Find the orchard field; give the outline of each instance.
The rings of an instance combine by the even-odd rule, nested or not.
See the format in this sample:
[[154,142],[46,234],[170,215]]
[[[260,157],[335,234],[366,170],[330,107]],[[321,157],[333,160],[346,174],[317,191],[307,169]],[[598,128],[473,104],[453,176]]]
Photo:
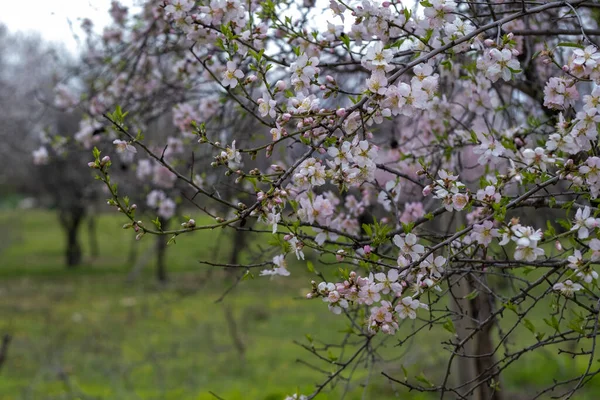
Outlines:
[[[344,318],[331,314],[319,299],[308,301],[303,296],[309,290],[311,275],[304,264],[290,265],[291,277],[275,277],[275,284],[264,286],[265,276],[242,280],[232,291],[226,293],[238,277],[198,264],[197,260],[226,260],[231,249],[228,231],[203,231],[182,238],[168,248],[169,284],[159,286],[154,279],[152,257],[133,283],[127,280],[131,267],[127,262],[131,244],[131,231],[120,230],[121,221],[118,216],[105,214],[98,218],[99,257],[90,258],[87,230],[82,231],[85,259],[84,266],[69,270],[64,267],[63,236],[56,223],[56,214],[46,211],[13,211],[0,214],[1,236],[0,245],[0,334],[8,333],[13,336],[5,363],[0,370],[0,399],[173,399],[278,400],[296,391],[309,393],[333,368],[327,362],[318,360],[300,345],[310,346],[308,333],[317,347],[347,328]],[[396,346],[409,326],[405,326],[378,351],[401,358],[392,365],[377,364],[370,372],[356,372],[349,386],[341,379],[332,390],[319,395],[316,399],[427,399],[436,397],[409,393],[380,374],[382,370],[396,377],[403,377],[402,364],[411,379],[420,375],[433,379],[443,373],[445,354],[435,354],[429,350],[446,338],[439,331]],[[549,348],[524,359],[519,370],[507,370],[502,388],[511,400],[530,394],[555,378],[586,368],[583,358],[578,362]],[[594,379],[574,398],[594,400],[600,396],[600,380]],[[141,240],[138,261],[151,249],[151,240]],[[518,340],[534,341],[530,332],[522,328]],[[315,268],[326,273],[332,268],[315,261]],[[542,316],[534,322],[544,332],[543,323]],[[331,348],[331,358],[339,357],[336,348]],[[362,386],[367,380],[370,384],[366,392]]]

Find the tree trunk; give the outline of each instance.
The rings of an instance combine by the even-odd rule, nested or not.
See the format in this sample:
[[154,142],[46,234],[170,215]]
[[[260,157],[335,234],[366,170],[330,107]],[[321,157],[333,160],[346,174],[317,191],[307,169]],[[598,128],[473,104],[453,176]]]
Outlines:
[[[246,238],[247,236],[245,231],[241,230],[236,230],[234,234],[231,251],[229,261],[230,264],[237,264],[239,261],[239,255],[243,250],[246,244]],[[230,271],[235,272],[235,269],[230,269]]]
[[1,369],[7,358],[8,349],[10,342],[12,338],[9,334],[5,334],[2,339],[2,341],[0,345],[0,369]]
[[[156,272],[158,281],[162,283],[166,283],[168,279],[165,261],[168,240],[169,240],[168,236],[164,235],[158,235],[156,240],[157,262],[157,268]],[[161,219],[161,225],[163,230],[166,230],[167,228],[168,221]]]
[[[471,383],[464,386],[459,392],[471,399],[478,400],[503,400],[502,392],[493,389],[489,384],[499,381],[499,374],[493,366],[496,361],[494,354],[494,342],[492,338],[492,329],[495,322],[493,318],[487,321],[493,312],[493,299],[485,287],[474,280],[472,276],[466,276],[456,285],[453,291],[453,305],[454,311],[464,316],[456,322],[457,340],[461,341],[466,337],[472,334],[473,330],[477,331],[461,348],[457,349],[458,354],[457,367],[459,380],[458,384]],[[468,299],[464,298],[470,294],[474,295],[477,290],[477,294],[474,298]],[[470,390],[477,385],[476,389]]]
[[70,227],[67,232],[67,252],[66,250],[67,266],[70,267],[75,267],[80,265],[82,257],[82,253],[78,238],[78,231],[77,227]]
[[68,268],[73,268],[81,264],[82,258],[82,253],[81,246],[79,242],[79,226],[85,214],[85,209],[82,207],[71,207],[71,208],[60,211],[59,218],[66,235],[66,251],[65,249],[66,264]]

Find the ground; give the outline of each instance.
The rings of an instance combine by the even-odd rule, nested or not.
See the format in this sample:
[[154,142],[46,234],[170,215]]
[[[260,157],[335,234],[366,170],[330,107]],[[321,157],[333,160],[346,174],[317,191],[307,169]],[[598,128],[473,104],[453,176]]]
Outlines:
[[[118,215],[104,214],[98,218],[99,256],[91,259],[85,225],[81,231],[86,262],[74,271],[63,267],[62,249],[63,237],[52,211],[14,211],[0,213],[0,334],[9,333],[13,336],[7,359],[0,372],[0,400],[27,399],[170,399],[280,400],[294,392],[311,393],[315,384],[324,381],[323,373],[309,367],[306,362],[326,372],[334,371],[332,365],[316,359],[298,344],[309,345],[307,333],[318,343],[335,339],[347,326],[344,318],[332,315],[320,300],[305,300],[312,276],[304,264],[291,264],[291,277],[245,279],[219,302],[236,277],[200,264],[198,260],[226,260],[230,250],[229,231],[207,231],[180,238],[168,251],[168,264],[171,280],[166,286],[154,282],[152,260],[134,282],[126,280],[131,267],[127,261],[132,242],[132,231],[119,229],[124,222]],[[399,361],[355,374],[344,399],[430,399],[406,391],[388,381],[380,373],[382,369],[403,380],[402,364],[409,372],[409,378],[422,373],[434,378],[440,374],[440,365],[447,355],[433,350],[448,332],[437,332],[397,347],[392,340],[381,351],[400,356]],[[502,387],[510,398],[519,398],[519,393],[530,394],[553,378],[586,368],[584,361],[578,362],[548,351],[524,359],[517,369],[507,371]],[[333,390],[320,395],[317,399],[341,399],[347,385],[340,381]],[[577,399],[596,399],[600,384],[596,378]],[[151,247],[151,240],[144,239],[138,244],[140,257]],[[366,392],[361,385],[368,379],[371,384]],[[339,355],[334,347],[332,356]]]

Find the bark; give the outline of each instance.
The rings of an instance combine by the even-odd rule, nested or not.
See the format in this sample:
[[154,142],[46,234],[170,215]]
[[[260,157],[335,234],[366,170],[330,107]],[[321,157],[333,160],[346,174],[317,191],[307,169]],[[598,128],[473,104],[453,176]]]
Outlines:
[[[166,261],[166,255],[167,245],[169,237],[165,235],[158,235],[156,239],[156,246],[157,264],[156,275],[159,282],[164,283],[168,281]],[[167,221],[162,219],[161,220],[161,225],[163,230],[167,230]]]
[[66,242],[65,257],[67,268],[73,268],[79,266],[82,260],[82,251],[79,239],[79,226],[85,214],[85,208],[77,206],[60,211],[59,218],[63,229],[66,235]]
[[6,361],[8,351],[8,347],[12,338],[9,334],[5,334],[3,337],[2,342],[0,345],[0,370]]
[[[459,356],[456,364],[458,372],[459,383],[472,382],[460,390],[461,394],[465,395],[477,384],[477,388],[466,397],[476,400],[503,400],[502,392],[493,390],[490,386],[492,379],[496,382],[500,380],[497,368],[492,367],[496,361],[492,331],[495,320],[493,318],[487,321],[493,312],[493,298],[482,285],[475,281],[470,275],[460,281],[452,291],[454,296],[453,309],[464,317],[456,322],[457,340],[461,341],[476,329],[476,333],[465,344],[462,348],[457,349]],[[473,293],[477,291],[477,296],[471,299],[464,299],[468,295]]]

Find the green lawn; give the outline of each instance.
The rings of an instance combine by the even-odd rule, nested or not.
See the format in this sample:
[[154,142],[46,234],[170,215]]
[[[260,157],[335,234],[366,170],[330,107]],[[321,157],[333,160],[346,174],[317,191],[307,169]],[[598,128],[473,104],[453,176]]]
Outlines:
[[[153,259],[134,283],[126,283],[128,253],[132,244],[132,231],[121,229],[123,221],[114,215],[103,215],[98,220],[100,256],[94,260],[87,256],[83,266],[69,271],[63,265],[63,236],[56,223],[56,216],[50,212],[28,211],[21,214],[5,213],[0,215],[3,245],[0,254],[0,334],[9,333],[14,336],[8,359],[0,373],[0,399],[214,399],[209,390],[226,399],[279,399],[298,390],[308,394],[325,377],[296,360],[303,359],[332,372],[332,367],[317,361],[293,341],[308,342],[304,334],[309,333],[317,340],[335,339],[346,325],[342,318],[334,318],[322,302],[302,299],[310,285],[310,275],[303,269],[293,270],[294,278],[260,278],[244,280],[219,303],[215,303],[234,282],[235,277],[199,264],[197,260],[227,260],[230,250],[228,231],[201,232],[179,238],[168,250],[168,265],[172,281],[165,287],[154,282]],[[238,337],[246,350],[242,356],[236,346],[225,316],[226,309],[231,310]],[[140,247],[140,256],[152,246],[152,237],[135,244]],[[89,248],[85,226],[82,232],[82,242],[86,255]],[[363,390],[358,387],[347,399],[360,398]],[[340,398],[341,389],[319,398]],[[245,253],[242,258],[249,259],[254,255]]]
[[[272,279],[266,277],[244,280],[220,302],[216,302],[236,279],[233,275],[198,264],[197,260],[226,261],[231,250],[229,231],[203,231],[180,238],[168,251],[168,264],[171,280],[165,287],[154,282],[152,261],[132,284],[126,281],[132,232],[120,228],[124,221],[116,215],[102,215],[98,220],[100,256],[91,261],[86,231],[81,231],[86,261],[76,270],[67,270],[63,265],[63,237],[53,213],[40,211],[0,213],[0,334],[9,333],[14,337],[7,360],[0,372],[0,399],[217,399],[211,392],[226,400],[280,400],[297,390],[305,394],[311,393],[315,384],[324,381],[324,375],[297,360],[304,360],[327,372],[335,371],[332,365],[318,360],[293,341],[308,344],[307,333],[318,341],[334,342],[346,326],[346,320],[330,313],[321,301],[308,301],[302,298],[308,290],[311,276],[302,264],[291,264],[292,277]],[[389,365],[376,366],[369,377],[367,371],[357,371],[345,399],[430,399],[406,391],[388,382],[380,373],[383,368],[394,376],[403,377],[399,364],[403,364],[414,377],[422,371],[430,378],[440,377],[447,354],[439,351],[439,343],[447,332],[432,331],[398,348],[392,340],[381,351],[390,356],[401,355],[401,360]],[[505,393],[534,393],[535,389],[571,372],[585,369],[584,360],[577,362],[545,351],[524,359],[517,369],[509,370],[504,378]],[[341,399],[346,384],[341,382],[317,399]],[[598,399],[600,383],[596,379],[577,399]],[[152,246],[152,237],[138,242],[140,257]],[[371,385],[364,395],[361,385],[368,378]],[[244,260],[253,261],[256,254],[242,253]],[[523,340],[532,341],[531,334],[523,328]],[[229,321],[235,321],[234,335]],[[245,354],[239,352],[240,342]]]

